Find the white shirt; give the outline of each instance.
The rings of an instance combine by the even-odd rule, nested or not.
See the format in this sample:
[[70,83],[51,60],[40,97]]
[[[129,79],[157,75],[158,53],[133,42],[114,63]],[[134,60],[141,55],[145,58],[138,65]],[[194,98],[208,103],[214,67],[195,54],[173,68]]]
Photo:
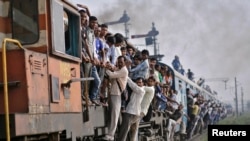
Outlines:
[[145,94],[142,100],[141,105],[141,114],[142,112],[145,116],[147,114],[148,110],[149,107],[154,97],[154,95],[155,91],[154,86],[144,86]]
[[121,52],[120,47],[116,47],[114,46],[115,55],[114,58],[114,62],[115,64],[114,65],[118,64],[117,63],[117,61],[118,57],[122,55]]
[[144,86],[142,87],[139,86],[135,83],[128,77],[127,81],[129,86],[132,90],[132,94],[131,95],[130,100],[126,108],[126,113],[128,113],[134,115],[140,116],[141,110],[141,103],[145,93]]
[[111,88],[110,95],[121,95],[121,92],[118,85],[117,81],[119,81],[120,86],[122,90],[124,90],[126,86],[127,83],[128,71],[125,65],[124,68],[123,66],[120,70],[116,70],[113,72],[109,70],[106,70],[106,74],[109,76],[111,84]]

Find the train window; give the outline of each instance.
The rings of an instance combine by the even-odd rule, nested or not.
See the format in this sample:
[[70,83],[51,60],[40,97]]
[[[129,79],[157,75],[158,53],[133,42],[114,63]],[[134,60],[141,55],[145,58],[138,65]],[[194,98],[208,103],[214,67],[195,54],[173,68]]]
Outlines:
[[51,0],[51,11],[52,37],[52,53],[59,56],[66,58],[68,58],[72,60],[79,61],[81,60],[81,54],[80,33],[80,15],[77,10],[72,9],[68,6],[64,5],[60,2],[55,0]]
[[70,11],[66,9],[64,9],[66,17],[67,17],[67,26],[66,23],[64,27],[65,31],[65,46],[66,54],[72,55],[73,56],[78,57],[80,53],[79,54],[79,49],[78,46],[80,45],[76,43],[79,43],[79,37],[78,35],[80,34],[79,30],[80,32],[79,26],[80,28],[80,24],[76,24],[79,23],[79,18],[78,16],[74,14]]
[[39,37],[39,33],[38,8],[38,1],[36,0],[12,0],[11,3],[11,12],[12,32],[12,38],[15,39],[19,40],[21,43],[22,44],[32,44],[38,41]]

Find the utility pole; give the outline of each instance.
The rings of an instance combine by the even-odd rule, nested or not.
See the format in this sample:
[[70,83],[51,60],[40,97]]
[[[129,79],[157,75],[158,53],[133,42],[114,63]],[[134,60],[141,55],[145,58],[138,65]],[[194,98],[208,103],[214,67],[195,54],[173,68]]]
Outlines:
[[[149,45],[153,44],[154,46],[154,55],[149,56],[151,57],[155,57],[157,60],[161,60],[162,56],[163,57],[165,56],[161,54],[158,53],[160,52],[157,52],[157,41],[156,43],[157,38],[156,37],[159,33],[160,32],[156,30],[154,22],[152,22],[152,30],[150,30],[147,34],[143,34],[131,35],[131,39],[138,38],[143,38],[147,37],[146,40],[146,45]],[[147,43],[148,40],[148,44]]]
[[244,96],[243,92],[243,88],[241,87],[242,100],[241,102],[242,106],[242,113],[244,113],[244,103],[243,96]]
[[123,20],[125,29],[125,36],[128,40],[129,36],[129,26],[128,28],[129,24],[128,22],[130,18],[127,14],[125,10],[123,16],[124,17],[127,19]]
[[235,76],[235,98],[236,112],[236,116],[238,116],[238,104],[237,91],[237,80]]
[[130,20],[130,18],[127,13],[126,10],[125,10],[123,14],[120,18],[119,20],[110,22],[108,22],[104,23],[108,25],[121,24],[119,23],[124,23],[125,29],[125,36],[128,40],[129,36],[129,23],[128,23]]
[[153,34],[153,38],[154,50],[154,55],[156,56],[158,54],[157,51],[156,42],[157,38],[156,40],[156,35],[158,35],[157,32],[159,31],[156,30],[154,22],[152,24],[152,29],[151,33]]

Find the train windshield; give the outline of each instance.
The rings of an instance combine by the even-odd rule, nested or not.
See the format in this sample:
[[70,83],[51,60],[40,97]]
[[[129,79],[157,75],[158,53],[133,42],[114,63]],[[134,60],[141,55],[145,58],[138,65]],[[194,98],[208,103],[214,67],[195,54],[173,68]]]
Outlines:
[[39,38],[38,16],[38,1],[36,0],[12,0],[11,2],[11,6],[12,24],[12,38],[15,39],[19,40],[22,44],[31,44],[37,42]]

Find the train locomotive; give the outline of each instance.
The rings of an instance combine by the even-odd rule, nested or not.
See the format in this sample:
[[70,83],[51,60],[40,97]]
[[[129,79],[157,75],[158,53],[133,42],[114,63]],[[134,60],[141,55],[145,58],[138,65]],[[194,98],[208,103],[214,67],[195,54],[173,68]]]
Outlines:
[[[80,78],[81,49],[80,34],[80,16],[77,8],[67,1],[49,0],[0,0],[0,8],[3,12],[0,16],[0,38],[3,43],[2,48],[0,65],[2,66],[0,78],[1,83],[0,100],[0,140],[8,139],[15,140],[57,140],[68,139],[75,140],[78,138],[91,136],[106,130],[101,128],[95,129],[95,127],[105,127],[105,118],[100,119],[97,117],[105,117],[105,108],[97,107],[82,107],[81,92],[81,87],[79,81],[85,81]],[[65,16],[69,25],[66,29],[64,26]],[[66,30],[70,32],[69,36],[65,37]],[[66,39],[69,43],[70,47],[66,47]]]
[[[57,141],[62,140],[67,140],[74,141],[78,140],[87,141],[97,140],[107,132],[106,120],[107,107],[98,106],[91,106],[82,102],[82,96],[81,81],[90,81],[92,78],[80,78],[81,48],[80,21],[80,16],[77,8],[73,4],[66,0],[0,0],[0,41],[2,41],[0,60],[1,69],[0,70],[0,140],[22,141],[41,140]],[[139,130],[139,140],[144,141],[151,141],[156,140],[160,141],[167,140],[166,126],[168,117],[166,113],[158,111],[153,113],[150,121],[140,123]],[[215,99],[213,95],[206,91],[177,72],[172,69],[173,83],[173,88],[181,92],[178,96],[178,100],[182,101],[183,105],[187,105],[185,88],[189,88],[196,92],[200,92],[209,99]],[[185,124],[187,124],[187,119],[184,118]],[[183,107],[187,112],[187,106]],[[68,32],[67,36],[64,34]]]

